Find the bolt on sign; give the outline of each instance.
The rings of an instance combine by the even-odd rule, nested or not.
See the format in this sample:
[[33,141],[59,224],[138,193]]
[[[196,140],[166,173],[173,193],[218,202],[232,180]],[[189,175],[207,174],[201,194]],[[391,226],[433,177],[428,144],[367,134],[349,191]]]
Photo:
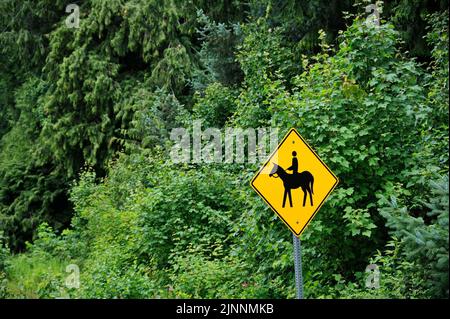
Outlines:
[[251,181],[251,186],[283,221],[298,238],[338,183],[338,179],[293,127],[287,134],[269,158]]

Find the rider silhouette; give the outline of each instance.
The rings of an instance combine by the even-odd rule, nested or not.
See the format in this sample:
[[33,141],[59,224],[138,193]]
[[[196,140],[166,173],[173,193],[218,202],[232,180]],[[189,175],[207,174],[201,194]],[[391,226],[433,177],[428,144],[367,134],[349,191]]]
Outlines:
[[298,161],[296,157],[297,154],[296,151],[293,151],[292,154],[293,158],[292,159],[292,165],[288,168],[286,169],[294,172],[293,173],[293,174],[297,174],[298,172]]

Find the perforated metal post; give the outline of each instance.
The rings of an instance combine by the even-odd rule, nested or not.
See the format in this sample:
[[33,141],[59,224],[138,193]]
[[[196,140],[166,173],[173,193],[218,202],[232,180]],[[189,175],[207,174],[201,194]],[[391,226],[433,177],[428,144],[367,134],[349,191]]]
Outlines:
[[293,234],[294,254],[295,278],[296,287],[297,295],[297,299],[303,299],[303,283],[302,270],[301,249],[301,244],[299,238]]

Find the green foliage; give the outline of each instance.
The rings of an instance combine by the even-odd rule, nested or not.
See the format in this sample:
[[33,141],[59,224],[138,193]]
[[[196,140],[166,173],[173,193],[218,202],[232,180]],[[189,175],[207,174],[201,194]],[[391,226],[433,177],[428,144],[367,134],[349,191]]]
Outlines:
[[[187,167],[180,169],[162,160],[163,154],[141,153],[122,157],[117,163],[113,163],[107,178],[100,184],[96,184],[95,174],[88,169],[72,190],[71,197],[77,213],[72,222],[72,230],[64,232],[58,237],[47,224],[40,225],[35,243],[28,247],[30,257],[38,264],[43,262],[38,258],[56,259],[68,264],[74,261],[81,266],[81,288],[68,293],[75,297],[102,298],[144,298],[164,296],[168,293],[163,287],[170,285],[176,286],[177,295],[191,294],[190,286],[178,288],[177,284],[185,280],[185,272],[180,272],[187,248],[194,246],[203,250],[205,258],[213,264],[226,264],[231,245],[227,238],[233,220],[238,214],[235,198],[227,187],[234,182],[229,174],[220,171],[206,176],[204,172]],[[242,287],[242,278],[238,276],[235,280],[236,289]],[[32,279],[33,284],[48,286],[45,277],[42,282]],[[49,286],[43,297],[55,292]],[[210,247],[220,247],[224,249],[211,252]],[[21,268],[22,261],[13,259],[13,264],[18,263]],[[211,184],[201,183],[206,178],[210,179]],[[51,279],[59,281],[56,273]],[[225,295],[225,288],[218,294]],[[14,276],[13,282],[21,281]],[[200,274],[203,268],[195,269]],[[228,272],[224,278],[234,273]]]
[[42,106],[41,94],[46,88],[45,83],[38,78],[32,77],[16,91],[15,98],[16,107],[20,114],[13,128],[1,138],[2,150],[0,154],[0,230],[4,230],[11,248],[24,248],[24,241],[32,238],[32,232],[41,221],[46,221],[59,228],[70,219],[69,213],[70,209],[64,195],[64,188],[67,187],[64,175],[52,165],[52,156],[48,149],[42,148],[42,142],[38,132],[46,120]]
[[85,173],[78,184],[73,188],[71,197],[74,202],[77,213],[73,227],[78,236],[77,241],[71,241],[83,247],[84,255],[75,251],[76,257],[81,259],[82,265],[81,280],[82,284],[80,290],[74,292],[75,296],[87,296],[91,298],[137,298],[149,297],[147,289],[141,289],[148,281],[145,274],[146,270],[138,265],[136,261],[142,240],[142,231],[138,228],[137,217],[138,212],[133,206],[136,197],[132,180],[125,185],[121,183],[124,172],[122,168],[102,185],[95,185],[95,174],[89,171]]
[[163,146],[168,139],[171,130],[176,127],[180,127],[183,120],[187,115],[187,111],[174,94],[168,92],[160,88],[154,92],[150,92],[147,87],[147,82],[141,82],[131,81],[124,86],[124,91],[129,90],[131,94],[125,93],[122,101],[115,106],[118,113],[116,115],[124,120],[128,117],[130,117],[128,128],[121,129],[123,136],[116,139],[123,145],[133,145],[137,144],[142,147],[148,148],[158,146]]
[[[341,183],[315,220],[313,229],[317,228],[317,235],[307,232],[304,237],[305,243],[312,248],[304,253],[313,260],[321,259],[310,270],[312,275],[319,271],[321,277],[330,278],[337,273],[350,277],[354,270],[362,266],[385,235],[382,225],[382,220],[376,213],[375,194],[385,192],[385,182],[404,178],[405,166],[412,161],[411,155],[417,144],[416,138],[409,133],[413,130],[417,130],[429,111],[424,102],[426,95],[419,82],[422,73],[418,65],[401,57],[396,47],[397,35],[390,24],[377,27],[366,26],[364,20],[357,19],[340,37],[340,45],[336,53],[323,41],[323,52],[314,57],[312,63],[305,60],[305,71],[295,78],[292,93],[283,90],[267,105],[255,103],[253,107],[266,110],[278,127],[296,127],[316,149],[322,158],[340,178]],[[358,246],[359,238],[371,238]],[[269,85],[277,85],[277,80],[273,80]],[[246,114],[240,113],[245,119]]]
[[9,254],[9,250],[4,241],[4,237],[3,233],[0,233],[0,271],[3,271],[5,267],[5,262],[6,258]]
[[[262,291],[258,291],[254,297],[277,298],[294,298],[295,294],[295,288],[292,282],[294,269],[293,260],[292,235],[286,229],[279,219],[254,193],[250,188],[242,187],[239,197],[246,201],[245,209],[234,225],[232,235],[237,241],[232,254],[242,259],[244,277],[247,283],[252,287],[261,287]],[[249,170],[245,175],[245,179],[249,180],[252,176],[254,171]],[[309,264],[307,257],[303,262],[305,266]],[[308,271],[304,267],[304,276]]]
[[242,31],[239,24],[235,24],[228,26],[223,23],[217,23],[204,14],[203,10],[199,10],[197,14],[198,16],[198,21],[202,26],[198,31],[201,43],[201,48],[198,54],[200,64],[200,68],[193,73],[192,87],[197,91],[203,91],[207,85],[214,82],[218,82],[223,85],[228,86],[239,83],[242,79],[242,73],[238,63],[236,63],[234,52],[239,44],[242,42]]
[[431,14],[435,14],[439,12],[443,13],[448,8],[449,4],[447,0],[429,1],[417,1],[397,0],[395,1],[386,1],[384,5],[382,16],[390,16],[393,23],[396,27],[405,43],[406,50],[410,51],[414,56],[425,57],[430,57],[430,50],[426,42],[425,37],[427,34],[426,26],[429,25],[426,17]]
[[19,80],[15,85],[22,83],[25,73],[41,68],[47,52],[47,41],[45,34],[50,33],[54,25],[61,17],[61,12],[64,12],[64,1],[59,0],[55,1],[44,0],[39,2],[27,0],[19,2],[12,0],[5,0],[0,3],[0,59],[2,62],[0,69],[5,66],[9,73],[15,74]]
[[183,255],[177,256],[174,261],[173,273],[170,277],[173,284],[171,293],[175,296],[183,298],[229,298],[236,294],[237,290],[242,287],[239,282],[239,276],[237,274],[239,267],[234,264],[232,260],[218,259],[217,256],[224,254],[218,251],[221,247],[214,247],[214,252],[207,251],[206,254],[212,255],[214,259],[206,257],[194,246],[190,246]]
[[7,285],[7,292],[6,297],[11,298],[25,298],[29,299],[46,298],[46,299],[59,297],[61,287],[64,281],[63,272],[63,266],[59,260],[51,258],[48,256],[39,256],[19,255],[7,267],[8,280]]
[[[150,182],[154,187],[145,191],[147,194],[142,202],[139,210],[143,212],[142,219],[146,251],[160,267],[179,254],[183,254],[189,245],[201,247],[212,247],[217,244],[225,245],[233,220],[237,214],[237,209],[233,194],[229,187],[235,183],[232,177],[227,173],[201,169],[192,169],[182,168],[177,170],[172,168],[166,171],[164,175],[149,176]],[[165,163],[160,163],[159,167],[154,170],[161,170]],[[206,179],[209,183],[203,183]]]
[[235,115],[233,120],[234,124],[243,127],[255,127],[266,126],[270,124],[271,113],[269,109],[270,105],[284,102],[286,92],[285,87],[291,75],[290,72],[296,72],[290,68],[293,64],[293,56],[288,47],[284,46],[283,39],[280,28],[273,29],[269,27],[263,18],[257,20],[248,24],[243,27],[245,38],[243,42],[238,48],[237,58],[245,75],[241,90],[236,102],[237,104]]
[[7,293],[7,282],[5,270],[6,266],[6,261],[9,256],[9,250],[5,243],[4,242],[4,237],[2,232],[0,232],[0,298],[5,298]]
[[[5,1],[0,6],[0,297],[19,298],[294,298],[292,237],[281,222],[248,185],[258,164],[173,164],[169,158],[169,131],[198,119],[211,128],[277,126],[283,132],[295,126],[340,179],[340,184],[302,236],[305,294],[309,298],[448,298],[448,11],[430,3],[394,1],[385,6],[380,27],[366,22],[367,13],[354,16],[344,12],[364,9],[364,0],[353,7],[349,1],[252,1],[186,2],[127,0],[91,0],[80,3],[80,29],[66,28],[63,1]],[[366,265],[375,263],[380,269],[380,289],[366,288]],[[76,263],[81,272],[79,289],[66,287],[67,266]],[[412,47],[421,60],[416,60],[406,49]],[[409,30],[410,19],[418,22]]]
[[[384,222],[378,212],[376,194],[392,194],[391,184],[400,181],[407,184],[406,193],[413,207],[419,206],[418,196],[428,189],[427,180],[444,167],[434,158],[423,156],[431,147],[433,154],[445,154],[441,148],[429,144],[428,119],[432,109],[427,97],[423,71],[418,64],[402,56],[399,51],[401,42],[392,25],[383,24],[379,27],[367,25],[364,19],[356,18],[354,23],[340,36],[340,45],[337,51],[333,51],[321,35],[323,52],[310,60],[303,60],[305,71],[294,80],[294,87],[291,92],[282,89],[276,99],[271,99],[270,91],[262,89],[257,90],[265,99],[263,103],[254,102],[251,109],[271,115],[271,120],[281,127],[296,127],[316,149],[322,158],[340,178],[341,184],[332,196],[303,236],[306,279],[314,281],[320,277],[320,285],[336,283],[336,277],[351,281],[357,270],[362,268],[377,246],[381,245],[386,237]],[[257,238],[283,238],[278,230],[257,230],[253,228],[246,228],[253,246],[261,245]],[[278,79],[252,78],[252,85],[278,86]],[[285,278],[283,273],[290,264],[289,260],[275,275],[273,269],[264,271],[276,277]],[[240,111],[237,123],[258,117],[254,111],[250,117],[245,111]],[[423,132],[423,140],[418,145],[416,136],[410,134],[411,130]],[[282,264],[283,256],[289,256],[290,251],[278,256],[278,263]],[[259,260],[254,264],[270,266],[270,262]],[[321,295],[324,290],[315,290],[316,295]],[[252,213],[259,211],[254,203]],[[271,249],[263,246],[262,250],[266,253]],[[253,54],[250,49],[241,54]],[[308,264],[307,260],[315,261]]]
[[[41,222],[47,221],[59,230],[68,224],[72,211],[67,199],[68,184],[86,164],[93,167],[100,176],[104,174],[107,163],[128,139],[139,138],[145,147],[162,143],[168,132],[176,123],[174,119],[182,109],[181,104],[190,101],[188,85],[195,62],[197,4],[205,13],[216,18],[221,7],[228,18],[239,11],[240,4],[217,3],[212,5],[200,0],[193,5],[184,2],[162,1],[113,1],[93,0],[80,3],[80,28],[68,28],[65,23],[65,1],[24,1],[19,3],[7,0],[0,5],[0,76],[0,132],[3,136],[1,144],[0,186],[0,228],[6,231],[12,247],[16,250],[23,249],[25,241],[31,239],[32,233]],[[152,101],[142,102],[147,96]]]
[[292,69],[292,61],[293,57],[288,47],[284,45],[280,28],[269,28],[263,17],[253,22],[246,24],[243,28],[244,40],[242,44],[238,47],[239,51],[237,55],[238,60],[245,75],[246,83],[251,83],[267,79],[273,80],[287,78]]
[[204,96],[197,95],[197,100],[193,107],[193,114],[195,118],[202,119],[204,122],[205,127],[223,127],[234,112],[235,110],[235,103],[236,95],[235,91],[226,87],[221,84],[216,82],[208,85],[204,93]]
[[382,208],[380,212],[387,221],[387,225],[392,231],[393,235],[401,240],[403,247],[401,252],[407,261],[413,262],[415,267],[412,270],[415,274],[414,278],[423,280],[425,288],[429,290],[429,295],[433,297],[442,298],[448,298],[449,288],[449,278],[448,274],[449,260],[449,191],[448,186],[449,184],[448,175],[437,182],[431,182],[431,197],[430,202],[425,205],[429,210],[425,216],[415,217],[409,210],[402,198],[391,197],[390,200],[382,198],[389,206]]
[[284,1],[276,0],[266,0],[262,1],[250,1],[250,11],[252,16],[256,18],[265,17],[270,28],[281,27],[286,42],[293,48],[291,50],[299,57],[303,54],[316,52],[319,47],[318,31],[322,29],[327,31],[331,39],[336,36],[338,31],[343,29],[345,25],[344,16],[344,12],[354,11],[353,4],[351,1],[304,1],[300,2],[291,0]]
[[[17,115],[15,111],[11,106],[12,102],[14,98],[12,90],[12,75],[7,72],[0,67],[0,136],[2,136],[12,127]],[[0,65],[3,66],[3,62]]]
[[410,298],[426,298],[427,294],[423,290],[423,286],[424,282],[422,278],[415,276],[413,270],[414,264],[401,258],[399,252],[401,245],[395,237],[386,244],[386,248],[382,254],[379,250],[370,260],[370,264],[377,266],[379,287],[371,288],[367,287],[367,283],[372,283],[374,279],[368,276],[374,276],[374,271],[359,272],[355,273],[356,280],[354,282],[348,281],[339,276],[336,276],[336,285],[327,291],[322,297],[329,298],[335,296],[345,299],[385,299],[389,298],[393,299]]
[[4,298],[6,297],[7,289],[7,282],[5,270],[6,262],[7,257],[9,257],[9,250],[7,246],[5,245],[4,240],[3,234],[4,233],[0,232],[0,298]]
[[433,59],[429,70],[428,81],[429,88],[428,97],[428,102],[433,111],[427,118],[428,124],[428,131],[425,135],[426,139],[426,151],[423,155],[429,158],[429,162],[433,162],[442,167],[441,174],[448,170],[449,136],[448,125],[449,113],[448,115],[449,97],[449,61],[448,14],[448,10],[441,13],[437,13],[428,17],[429,23],[429,31],[426,38],[429,44],[432,48],[431,53]]

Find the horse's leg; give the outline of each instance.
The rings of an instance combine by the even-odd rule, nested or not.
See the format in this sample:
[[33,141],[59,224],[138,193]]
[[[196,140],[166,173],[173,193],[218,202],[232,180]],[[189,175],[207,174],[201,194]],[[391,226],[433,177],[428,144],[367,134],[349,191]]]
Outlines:
[[290,207],[293,207],[292,204],[291,189],[289,189],[288,192],[289,199],[290,205]]
[[311,189],[308,188],[308,194],[309,192],[311,206],[313,206],[313,202],[312,193]]
[[304,194],[303,203],[303,207],[305,207],[306,201],[307,192],[306,192],[305,188],[302,188],[302,190]]
[[283,199],[283,203],[282,206],[284,209],[285,205],[287,191],[285,188]]

